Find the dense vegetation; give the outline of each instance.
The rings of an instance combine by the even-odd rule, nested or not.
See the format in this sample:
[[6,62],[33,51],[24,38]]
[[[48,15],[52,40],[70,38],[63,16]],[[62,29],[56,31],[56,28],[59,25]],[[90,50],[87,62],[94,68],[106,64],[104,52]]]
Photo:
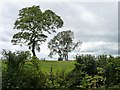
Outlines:
[[[33,55],[32,58],[29,51],[18,51],[14,52],[5,50],[2,51],[2,56],[3,56],[1,61],[2,65],[2,78],[1,75],[2,81],[2,89],[11,88],[9,89],[14,89],[18,88],[22,89],[26,88],[32,89],[45,88],[43,89],[49,88],[56,89],[54,88],[66,89],[70,88],[89,89],[119,89],[120,87],[120,58],[118,57],[109,56],[105,55],[101,55],[96,57],[91,55],[82,55],[76,56],[76,57],[75,61],[44,61],[40,61],[36,56],[35,50],[40,51],[40,44],[41,46],[42,42],[45,42],[48,37],[48,35],[46,35],[46,31],[49,35],[50,34],[57,31],[55,30],[63,27],[63,23],[64,23],[60,16],[56,15],[52,10],[46,10],[42,12],[39,6],[31,6],[33,7],[28,7],[24,8],[19,11],[19,16],[15,22],[14,25],[14,29],[16,29],[20,31],[15,34],[14,34],[12,39],[11,42],[15,45],[20,45],[24,44],[28,46],[31,51]],[[70,52],[80,45],[77,44],[82,42],[73,43],[72,40],[73,36],[73,32],[69,31],[63,31],[58,33],[58,37],[56,36],[50,42],[49,49],[52,50],[51,56],[54,52],[61,54],[58,56],[60,56],[59,60],[63,60],[62,57],[66,60],[68,60],[68,52]]]
[[[34,57],[30,57],[30,56],[29,52],[17,51],[19,52],[13,52],[4,50],[3,53],[2,52],[4,59],[3,57],[2,64],[3,62],[2,69],[2,85],[3,89],[6,88],[35,88],[33,89],[40,88],[77,88],[90,89],[101,88],[105,89],[112,88],[119,89],[120,87],[120,58],[118,57],[109,56],[105,55],[101,55],[97,57],[90,55],[86,55],[76,56],[76,61],[59,61],[41,61],[37,59],[39,58]],[[67,67],[67,65],[71,65],[71,67],[74,63],[75,67],[70,68],[71,70],[67,70],[63,67]],[[54,71],[55,67],[58,68],[59,66],[58,62],[59,63],[61,64],[61,69],[58,69],[58,71]],[[46,67],[47,67],[49,71],[47,73],[47,69],[44,73],[45,67],[44,65],[43,67],[43,63],[46,63]],[[50,63],[53,68],[49,67]],[[55,64],[52,63],[56,63],[56,66],[54,67]],[[68,71],[69,72],[65,74],[66,71]],[[47,64],[48,62],[49,64],[49,65]],[[69,63],[71,62],[72,64]],[[67,64],[62,64],[65,63]]]

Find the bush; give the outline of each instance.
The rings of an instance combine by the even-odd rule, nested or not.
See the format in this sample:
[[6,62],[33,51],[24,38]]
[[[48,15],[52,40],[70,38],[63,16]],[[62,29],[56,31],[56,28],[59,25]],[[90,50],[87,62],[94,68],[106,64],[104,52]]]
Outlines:
[[35,59],[37,58],[32,58],[31,61],[26,61],[28,57],[29,59],[30,55],[28,51],[21,51],[13,52],[4,50],[2,53],[4,57],[4,58],[6,61],[6,68],[3,68],[2,77],[2,85],[3,89],[6,88],[40,88],[44,86],[45,76],[39,69],[38,62],[39,61]]
[[[31,57],[28,51],[20,51],[14,52],[3,50],[3,52],[2,52],[4,60],[1,62],[4,63],[4,66],[2,66],[2,83],[3,89],[10,88],[14,89],[19,88],[29,88],[33,89],[42,88],[58,88],[62,89],[71,88],[77,89],[75,88],[84,89],[99,89],[106,90],[106,88],[110,89],[110,90],[114,89],[116,90],[120,88],[120,58],[118,57],[114,57],[110,56],[108,57],[104,55],[98,56],[96,59],[95,56],[88,55],[84,55],[78,56],[76,58],[75,68],[68,74],[65,75],[64,69],[61,73],[55,72],[57,73],[53,73],[52,67],[49,74],[43,74],[40,69],[39,64],[40,63],[38,58],[36,57]],[[30,58],[29,59],[29,60],[26,59]],[[103,64],[105,65],[100,65]]]
[[76,59],[77,60],[77,64],[75,64],[76,67],[74,68],[80,70],[87,73],[89,75],[95,75],[97,71],[97,68],[95,60],[95,56],[87,55],[80,55],[82,56],[77,56]]
[[[77,64],[76,62],[75,67],[73,71],[68,75],[68,80],[67,80],[69,84],[68,87],[72,87],[83,88],[92,88],[93,82],[96,83],[98,82],[96,78],[97,77],[96,73],[97,75],[97,68],[95,56],[87,55],[80,55],[82,56],[78,56],[77,55],[76,60]],[[98,77],[103,77],[101,76],[100,76]]]
[[56,89],[60,88],[63,89],[61,88],[66,88],[65,85],[66,85],[65,76],[65,72],[63,70],[62,73],[58,73],[54,74],[52,72],[52,67],[49,75],[46,75],[47,78],[46,79],[45,88],[58,88]]

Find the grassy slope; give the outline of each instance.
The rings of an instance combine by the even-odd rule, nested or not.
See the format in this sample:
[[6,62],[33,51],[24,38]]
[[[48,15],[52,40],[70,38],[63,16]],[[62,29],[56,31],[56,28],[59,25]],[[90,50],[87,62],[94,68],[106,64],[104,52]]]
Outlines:
[[[56,72],[61,73],[63,71],[65,71],[66,74],[73,70],[75,66],[74,64],[77,62],[74,61],[40,61],[39,64],[39,66],[42,72],[45,73],[50,74],[51,68],[52,67],[53,74],[54,73],[58,73]],[[5,63],[2,63],[2,67],[6,67]],[[0,62],[1,64],[1,60]]]
[[40,61],[40,65],[39,63],[40,68],[42,71],[42,72],[46,73],[50,73],[51,68],[52,66],[52,69],[53,73],[59,72],[57,73],[59,73],[63,71],[65,71],[65,73],[67,73],[73,70],[75,65],[74,66],[75,62],[76,61]]

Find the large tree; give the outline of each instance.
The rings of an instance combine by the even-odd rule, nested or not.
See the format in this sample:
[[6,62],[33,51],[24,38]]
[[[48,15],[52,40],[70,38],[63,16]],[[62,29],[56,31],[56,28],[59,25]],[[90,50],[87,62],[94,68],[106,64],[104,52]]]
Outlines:
[[61,59],[61,61],[64,57],[65,60],[68,60],[68,53],[72,51],[77,47],[80,47],[78,46],[82,43],[80,42],[75,42],[77,43],[73,42],[74,37],[74,33],[72,31],[68,30],[66,31],[59,32],[55,37],[54,35],[54,38],[49,41],[48,44],[48,48],[50,49],[50,53],[49,56],[52,57],[52,55],[56,54],[56,52],[59,56],[58,60]]
[[20,10],[19,11],[19,16],[15,22],[14,25],[14,29],[18,29],[20,31],[15,34],[14,35],[12,40],[10,41],[14,44],[12,45],[20,44],[18,45],[26,44],[32,52],[34,57],[35,55],[36,57],[35,50],[40,51],[40,44],[41,46],[42,42],[45,42],[46,41],[47,35],[44,33],[47,32],[50,34],[53,32],[57,32],[54,30],[60,28],[63,26],[63,20],[59,17],[61,16],[56,15],[53,11],[49,10],[44,10],[46,11],[42,12],[39,6],[34,6],[30,7],[27,7]]

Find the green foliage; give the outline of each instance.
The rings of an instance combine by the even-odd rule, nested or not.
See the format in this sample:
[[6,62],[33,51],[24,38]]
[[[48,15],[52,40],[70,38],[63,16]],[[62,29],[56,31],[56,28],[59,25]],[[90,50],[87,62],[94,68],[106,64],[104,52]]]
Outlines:
[[107,86],[116,85],[119,83],[120,83],[120,58],[119,57],[113,58],[115,57],[111,57],[107,59],[108,62],[105,70],[106,82],[106,84]]
[[7,64],[7,70],[19,69],[22,68],[23,64],[24,66],[25,60],[30,59],[30,55],[31,56],[29,52],[30,51],[22,51],[12,52],[8,50],[7,52],[7,50],[3,50],[2,53],[4,59],[8,61],[6,62]]
[[[91,77],[95,75],[97,71],[97,69],[95,61],[95,57],[90,55],[84,55],[86,56],[82,55],[81,56],[77,56],[76,58],[76,62],[77,62],[75,65],[75,67],[73,71],[68,75],[67,79],[68,83],[67,82],[69,88],[70,87],[75,87],[84,88],[88,88],[89,87],[91,83],[90,84],[89,79],[87,79],[89,76]],[[88,76],[88,77],[86,76],[87,74]]]
[[76,68],[74,68],[82,71],[85,72],[90,75],[95,75],[97,70],[95,59],[95,57],[90,55],[84,55],[86,56],[82,55],[81,56],[77,56],[76,58],[78,63],[76,64]]
[[93,78],[91,78],[93,77],[86,74],[86,76],[81,80],[81,84],[80,87],[83,88],[91,88],[92,83],[91,82]]
[[32,60],[28,63],[27,61],[24,67],[21,72],[22,78],[21,78],[23,83],[25,84],[23,84],[24,86],[22,87],[27,88],[35,88],[33,89],[38,88],[43,88],[45,83],[46,79],[45,75],[43,74],[39,68],[38,64],[38,60],[34,60],[36,59]]
[[[13,89],[20,88],[35,88],[33,89],[38,88],[65,88],[66,83],[65,82],[65,75],[68,75],[64,73],[66,72],[64,71],[63,71],[66,67],[64,69],[60,68],[62,69],[54,68],[58,66],[55,66],[53,67],[52,71],[49,72],[51,73],[44,73],[44,75],[41,71],[41,67],[40,66],[42,65],[41,62],[43,63],[44,62],[46,63],[45,68],[48,62],[49,64],[49,65],[54,66],[52,65],[56,65],[56,63],[58,63],[58,65],[64,64],[63,65],[64,67],[66,63],[70,63],[67,65],[74,65],[75,62],[66,62],[65,64],[62,62],[59,62],[59,64],[56,60],[56,62],[52,61],[50,65],[50,62],[51,61],[38,61],[40,60],[36,57],[35,57],[30,58],[29,54],[25,59],[23,58],[22,58],[24,62],[25,63],[21,63],[22,67],[16,67],[14,70],[14,67],[8,68],[9,65],[8,64],[9,60],[6,60],[10,58],[12,66],[13,64],[16,65],[17,64],[14,64],[15,62],[18,63],[19,59],[19,56],[25,56],[25,54],[29,52],[25,52],[21,51],[21,53],[14,52],[8,51],[9,52],[5,51],[4,50],[3,56],[4,54],[4,60],[2,61],[3,65],[2,70],[3,75],[2,76],[2,80],[3,84],[2,82],[3,89],[9,88]],[[58,70],[55,73],[54,69]],[[27,58],[29,57],[29,59],[27,62]],[[19,50],[18,52],[20,52]],[[14,58],[15,57],[17,58]],[[16,60],[13,60],[14,59]],[[59,71],[60,70],[62,71]]]
[[27,7],[20,10],[19,11],[19,16],[15,22],[14,25],[14,29],[17,29],[21,31],[15,34],[14,35],[12,40],[11,41],[14,45],[18,44],[23,45],[21,44],[26,44],[31,50],[33,54],[33,56],[36,56],[35,52],[35,48],[38,51],[40,51],[40,44],[41,46],[42,42],[45,42],[46,41],[47,35],[44,34],[44,32],[48,32],[50,34],[52,32],[56,32],[55,29],[61,28],[63,26],[63,22],[61,18],[52,11],[51,10],[47,10],[44,12],[42,12],[39,6],[34,6],[30,7]]
[[[7,51],[4,50],[3,52],[4,60],[1,62],[3,63],[2,68],[2,83],[3,89],[9,88],[13,89],[20,88],[28,88],[33,89],[44,88],[57,89],[55,88],[64,89],[70,88],[79,89],[99,89],[106,90],[106,89],[110,90],[115,89],[115,90],[119,90],[120,86],[120,58],[118,57],[111,57],[111,56],[104,58],[104,56],[102,54],[101,57],[102,60],[100,60],[99,56],[95,58],[95,56],[87,55],[76,56],[76,62],[72,61],[47,61],[38,61],[40,60],[36,57],[34,57],[30,58],[29,54],[26,54],[29,52],[25,52],[19,53],[15,52]],[[104,63],[104,65],[107,65],[103,67],[97,62]],[[24,57],[23,60],[19,59],[19,58],[23,56]],[[12,65],[8,64],[8,62],[11,62]],[[27,61],[28,56],[30,59]],[[20,64],[16,64],[19,62],[20,60]],[[18,66],[13,66],[13,64],[16,65]],[[75,67],[73,66],[75,63]],[[11,68],[7,68],[10,67],[11,65]],[[105,58],[105,62],[104,60]],[[22,64],[22,68],[21,66]]]
[[[102,84],[103,86],[104,78],[101,76],[97,75],[93,76],[89,76],[87,73],[83,79],[82,78],[81,85],[78,87],[83,88],[89,88],[89,89],[101,87]],[[101,82],[102,82],[102,83],[101,84]]]
[[67,88],[65,87],[66,83],[65,78],[65,74],[63,70],[63,72],[58,74],[58,73],[53,74],[52,72],[52,68],[51,71],[49,75],[46,76],[49,78],[46,79],[45,88]]
[[27,60],[28,56],[29,58],[29,53],[28,51],[24,52],[23,51],[13,52],[4,50],[3,53],[4,58],[6,61],[3,60],[3,62],[6,62],[6,67],[8,68],[3,67],[2,72],[2,85],[3,89],[6,88],[36,88],[39,87],[37,86],[42,87],[44,84],[45,79],[44,81],[45,78],[43,73],[42,75],[42,72],[37,68],[40,68],[35,66],[37,65],[38,67],[37,63],[37,59],[36,61],[35,59],[30,61],[30,63],[28,63],[24,60]]
[[79,86],[81,82],[82,78],[84,78],[85,74],[85,73],[79,70],[73,70],[73,71],[69,73],[66,77],[66,82],[67,80],[66,85],[66,87],[69,88],[75,88]]
[[107,55],[102,54],[102,55],[97,56],[97,67],[100,67],[105,69],[105,68],[107,65]]
[[68,52],[70,52],[74,50],[75,48],[79,46],[80,43],[81,45],[81,42],[74,43],[73,41],[74,37],[74,33],[70,30],[66,30],[68,31],[63,31],[58,33],[57,35],[52,38],[54,39],[51,39],[48,43],[48,48],[50,49],[50,53],[49,56],[51,57],[55,54],[57,53],[59,56],[58,60],[61,61],[62,61],[64,57],[65,60],[68,60]]
[[67,86],[70,87],[75,87],[83,89],[97,89],[97,88],[101,89],[112,88],[116,88],[116,89],[120,86],[118,85],[120,82],[120,72],[119,74],[120,66],[120,58],[118,57],[109,56],[109,57],[106,55],[101,55],[97,57],[89,55],[80,55],[82,56],[77,56],[76,59],[77,59],[76,61],[77,63],[75,65],[75,69],[71,72],[69,74],[66,79],[67,79]]

